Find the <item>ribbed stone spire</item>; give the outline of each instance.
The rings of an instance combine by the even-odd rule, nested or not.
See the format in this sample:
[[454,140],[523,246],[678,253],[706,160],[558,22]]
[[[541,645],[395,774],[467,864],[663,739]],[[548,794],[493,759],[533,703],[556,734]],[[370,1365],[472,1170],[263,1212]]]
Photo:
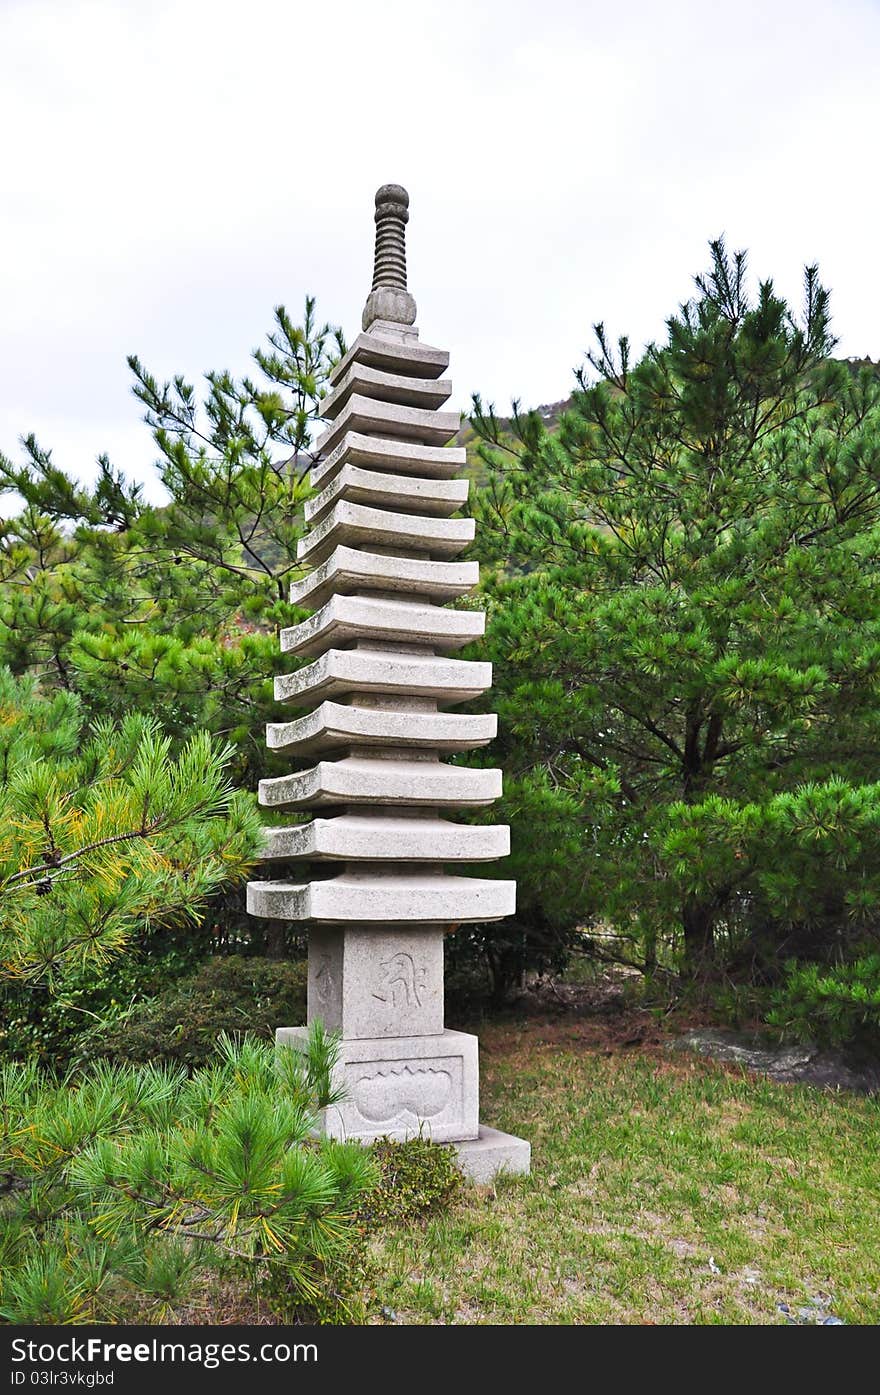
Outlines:
[[[480,1124],[477,1037],[445,1028],[443,1010],[444,937],[461,925],[501,920],[515,911],[514,882],[460,874],[463,868],[509,854],[507,826],[458,822],[459,812],[486,807],[501,795],[501,770],[447,763],[446,757],[485,746],[495,737],[497,717],[453,710],[489,689],[492,665],[456,654],[483,634],[483,612],[445,606],[477,585],[478,563],[458,560],[474,536],[474,519],[462,516],[468,497],[465,448],[454,444],[460,414],[444,408],[451,394],[446,351],[419,343],[415,303],[406,290],[405,233],[409,197],[399,185],[383,185],[376,195],[375,274],[360,334],[333,370],[322,410],[326,425],[309,478],[315,494],[303,506],[308,530],[297,547],[304,574],[291,588],[290,600],[312,614],[281,633],[281,649],[305,662],[275,680],[275,697],[303,714],[267,727],[268,748],[296,763],[289,773],[259,782],[259,801],[267,810],[291,812],[298,820],[268,829],[263,858],[279,868],[279,880],[257,880],[247,888],[250,914],[304,925],[309,933],[308,1018],[340,1033],[340,1059],[334,1075],[346,1095],[321,1121],[326,1133],[354,1139],[424,1135],[455,1144],[465,1172],[484,1180],[500,1171],[528,1171],[529,1144]],[[301,1050],[307,1028],[281,1027],[277,1041]]]
[[387,184],[380,187],[375,196],[375,219],[376,227],[373,282],[362,316],[362,327],[366,332],[378,321],[384,321],[390,326],[412,326],[416,317],[416,302],[407,290],[405,231],[409,216],[409,195],[401,185]]

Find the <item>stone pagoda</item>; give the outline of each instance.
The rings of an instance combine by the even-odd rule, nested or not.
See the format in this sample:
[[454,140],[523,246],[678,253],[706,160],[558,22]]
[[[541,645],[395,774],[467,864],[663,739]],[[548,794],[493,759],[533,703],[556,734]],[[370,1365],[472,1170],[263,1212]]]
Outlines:
[[[294,881],[256,881],[247,888],[250,914],[306,925],[309,933],[308,1022],[318,1019],[342,1037],[338,1075],[346,1093],[342,1103],[325,1111],[322,1127],[333,1137],[364,1140],[418,1134],[456,1144],[464,1171],[476,1179],[529,1170],[530,1144],[479,1124],[478,1038],[444,1028],[443,937],[461,925],[502,919],[515,909],[515,882],[459,874],[458,865],[492,861],[509,853],[509,828],[459,822],[457,812],[487,806],[501,794],[501,771],[448,764],[443,757],[486,745],[495,737],[497,718],[452,711],[491,687],[491,664],[450,656],[483,634],[484,614],[443,604],[474,589],[478,564],[455,560],[474,538],[474,520],[459,516],[468,496],[468,481],[455,478],[465,463],[465,449],[448,445],[459,428],[459,415],[443,408],[451,394],[447,352],[419,342],[415,302],[407,290],[405,246],[409,196],[399,185],[384,185],[376,195],[375,273],[358,337],[333,371],[311,482],[316,492],[304,508],[310,529],[298,546],[307,575],[291,589],[291,601],[313,612],[309,619],[281,633],[281,649],[308,661],[295,672],[275,679],[276,698],[306,713],[267,729],[268,746],[296,762],[294,773],[260,782],[259,802],[272,810],[307,811],[307,820],[268,830],[264,859],[298,865]],[[306,1027],[280,1027],[279,1044],[301,1045]]]

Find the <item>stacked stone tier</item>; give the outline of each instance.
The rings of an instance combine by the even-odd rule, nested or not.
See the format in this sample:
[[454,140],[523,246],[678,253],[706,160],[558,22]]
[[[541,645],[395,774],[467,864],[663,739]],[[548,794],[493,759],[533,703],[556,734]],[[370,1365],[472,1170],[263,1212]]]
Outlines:
[[374,811],[327,818],[318,817],[306,823],[267,829],[264,856],[267,860],[305,859],[319,861],[353,861],[371,863],[384,861],[389,848],[393,848],[395,860],[402,863],[424,863],[436,859],[446,863],[491,861],[508,855],[510,850],[509,829],[505,826],[458,824],[436,817],[402,817],[399,811]]
[[352,595],[337,595],[332,597],[307,620],[296,626],[281,631],[281,649],[303,657],[317,654],[352,640],[380,640],[411,645],[431,644],[444,649],[459,648],[483,636],[484,616],[481,612],[449,610],[438,606],[394,598]]
[[312,486],[322,490],[346,464],[379,470],[406,477],[413,475],[442,480],[452,478],[466,464],[466,452],[464,448],[447,446],[425,445],[409,441],[376,438],[366,434],[349,430],[331,451],[313,465],[310,473]]
[[313,565],[326,560],[337,545],[370,544],[393,548],[409,549],[442,557],[456,556],[474,540],[475,522],[469,518],[439,518],[405,513],[356,504],[342,499],[333,505],[326,517],[298,543],[298,559]]
[[323,564],[318,566],[301,581],[291,586],[290,598],[295,603],[317,609],[334,595],[373,590],[400,593],[407,598],[424,596],[441,601],[457,598],[473,589],[478,579],[478,567],[476,562],[451,562],[390,555],[338,545]]
[[266,881],[249,884],[249,912],[265,918],[344,926],[363,924],[398,926],[450,926],[496,920],[512,914],[515,898],[509,882],[448,875],[441,872],[404,874],[391,871],[382,874],[370,868],[304,884]]
[[290,722],[270,724],[267,728],[267,745],[277,753],[307,756],[334,748],[355,746],[380,747],[390,744],[404,748],[424,748],[434,751],[463,751],[488,744],[496,736],[497,720],[494,714],[469,714],[356,706],[326,700],[311,713]]
[[394,476],[380,471],[370,470],[350,463],[343,466],[316,498],[307,502],[304,511],[306,520],[313,523],[320,521],[334,504],[343,499],[351,503],[387,509],[412,511],[435,516],[448,516],[465,505],[468,495],[468,480],[427,478],[412,476]]
[[331,649],[313,662],[293,673],[276,677],[274,687],[276,699],[296,705],[307,705],[329,698],[370,695],[405,696],[431,698],[443,705],[453,705],[479,698],[491,685],[491,665],[483,662],[448,658],[427,653],[396,653],[359,649]]
[[443,410],[452,389],[443,375],[449,355],[409,337],[398,339],[362,333],[334,370],[322,413],[328,422],[310,478],[316,492],[304,509],[309,530],[299,544],[298,557],[311,571],[291,588],[291,600],[313,614],[281,633],[282,650],[309,662],[275,680],[276,699],[309,711],[267,728],[268,747],[301,763],[291,773],[260,782],[259,800],[268,809],[299,814],[320,810],[310,821],[266,829],[264,860],[301,865],[293,880],[256,882],[248,888],[248,908],[255,915],[328,927],[439,929],[502,918],[514,911],[515,883],[451,874],[444,865],[485,862],[509,853],[508,828],[458,823],[456,812],[488,806],[501,794],[501,771],[445,764],[443,756],[481,747],[496,735],[495,716],[446,711],[483,694],[491,684],[490,664],[453,657],[454,651],[482,636],[485,616],[476,610],[449,609],[445,603],[465,595],[478,582],[477,564],[456,560],[475,535],[473,520],[455,515],[467,503],[468,481],[454,478],[465,462],[465,451],[449,444],[459,425],[458,414]]
[[321,805],[374,804],[451,809],[483,807],[492,803],[501,795],[501,775],[499,770],[444,765],[438,760],[389,759],[352,755],[335,760],[322,761],[305,771],[261,781],[259,787],[259,802],[269,808],[300,809]]

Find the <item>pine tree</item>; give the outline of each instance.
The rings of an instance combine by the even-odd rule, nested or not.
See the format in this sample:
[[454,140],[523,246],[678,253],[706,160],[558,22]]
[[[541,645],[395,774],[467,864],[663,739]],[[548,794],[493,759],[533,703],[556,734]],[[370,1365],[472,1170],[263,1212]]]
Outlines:
[[345,347],[339,331],[317,322],[310,298],[300,326],[279,306],[267,347],[253,353],[260,379],[237,379],[222,371],[207,373],[203,397],[180,375],[162,384],[132,355],[133,386],[159,451],[158,471],[170,497],[164,507],[146,504],[142,491],[101,456],[96,484],[86,488],[70,478],[32,436],[25,439],[21,465],[0,454],[0,486],[20,497],[21,507],[0,531],[0,663],[82,696],[92,717],[113,716],[129,708],[158,714],[165,731],[180,741],[196,728],[211,731],[234,744],[237,779],[251,785],[266,769],[262,724],[274,715],[271,674],[277,666],[277,628],[299,618],[286,599],[300,537],[314,422],[332,362]]
[[221,1039],[213,1061],[191,1074],[157,1065],[117,1066],[99,1063],[62,1079],[39,1071],[31,1064],[7,1063],[0,1067],[0,1321],[29,1324],[168,1320],[188,1304],[194,1286],[200,1299],[217,1293],[218,1281],[244,1278],[288,1320],[316,1303],[337,1317],[346,1314],[337,1281],[354,1289],[343,1268],[360,1243],[359,1209],[379,1179],[374,1161],[362,1146],[313,1138],[317,1111],[335,1102],[328,1083],[338,1048],[334,1040],[313,1027],[306,1052],[277,1052],[268,1044]]
[[[719,240],[693,298],[668,320],[666,338],[634,364],[625,338],[614,350],[602,325],[558,431],[548,430],[537,413],[519,412],[506,424],[476,399],[473,419],[489,478],[477,497],[480,546],[491,569],[489,647],[494,661],[505,765],[519,845],[537,846],[550,900],[638,945],[639,962],[650,967],[671,950],[692,974],[717,962],[749,964],[796,952],[824,956],[871,936],[880,908],[880,703],[880,383],[869,366],[857,372],[832,360],[828,294],[813,267],[806,269],[804,314],[796,318],[768,280],[749,296],[745,254],[729,255]],[[516,870],[536,906],[543,894],[524,856]],[[531,810],[557,813],[552,844]]]
[[230,751],[214,744],[207,732],[195,733],[175,757],[155,717],[130,712],[117,725],[105,718],[86,730],[79,699],[69,691],[41,697],[34,680],[0,672],[0,977],[56,980],[70,970],[102,969],[123,950],[135,931],[197,921],[208,897],[227,884],[244,879],[260,840],[260,821],[251,795],[234,792],[226,770]]

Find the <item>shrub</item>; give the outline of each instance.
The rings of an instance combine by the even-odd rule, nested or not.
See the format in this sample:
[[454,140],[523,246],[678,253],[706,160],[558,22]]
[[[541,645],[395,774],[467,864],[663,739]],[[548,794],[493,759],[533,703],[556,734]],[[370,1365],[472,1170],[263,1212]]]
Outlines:
[[430,1212],[448,1209],[459,1197],[464,1181],[453,1147],[433,1143],[421,1136],[400,1143],[386,1137],[375,1141],[370,1152],[379,1170],[378,1186],[362,1201],[361,1217],[371,1225],[387,1222],[405,1222],[418,1219]]
[[153,936],[137,937],[153,941],[148,946],[138,943],[101,972],[91,968],[68,972],[56,986],[0,976],[0,1056],[11,1059],[34,1060],[40,1064],[63,1072],[81,1053],[87,1057],[95,1054],[94,1046],[79,1045],[84,1037],[93,1042],[104,1023],[119,1023],[134,1006],[171,990],[179,978],[193,974],[205,952],[195,933],[165,930]]
[[102,1023],[79,1041],[78,1053],[83,1060],[95,1055],[131,1062],[160,1061],[192,1067],[203,1065],[213,1056],[219,1035],[246,1033],[271,1040],[278,1025],[300,1024],[306,1020],[306,966],[305,962],[291,963],[232,956],[208,959],[194,975],[178,980],[159,996],[136,1005],[117,1020]]
[[871,954],[833,968],[793,961],[787,965],[785,982],[773,993],[773,1006],[767,1017],[768,1023],[790,1039],[811,1040],[823,1045],[848,1048],[874,1054],[880,1051],[880,954]]
[[31,1064],[7,1064],[0,1073],[0,1317],[11,1323],[57,1323],[169,1317],[194,1280],[212,1275],[219,1264],[236,1275],[249,1274],[258,1287],[286,1292],[288,1313],[323,1300],[329,1272],[359,1240],[358,1208],[378,1177],[367,1149],[312,1137],[316,1110],[334,1101],[327,1086],[336,1041],[315,1030],[307,1056],[253,1042],[222,1041],[212,1063],[192,1074],[165,1066],[96,1066],[58,1083]]
[[559,923],[537,911],[526,911],[500,924],[460,926],[455,934],[447,937],[447,994],[450,1000],[464,1005],[473,999],[489,998],[494,1006],[501,1006],[516,995],[523,987],[529,974],[560,974],[565,970],[575,950],[584,944],[583,932],[578,926]]

